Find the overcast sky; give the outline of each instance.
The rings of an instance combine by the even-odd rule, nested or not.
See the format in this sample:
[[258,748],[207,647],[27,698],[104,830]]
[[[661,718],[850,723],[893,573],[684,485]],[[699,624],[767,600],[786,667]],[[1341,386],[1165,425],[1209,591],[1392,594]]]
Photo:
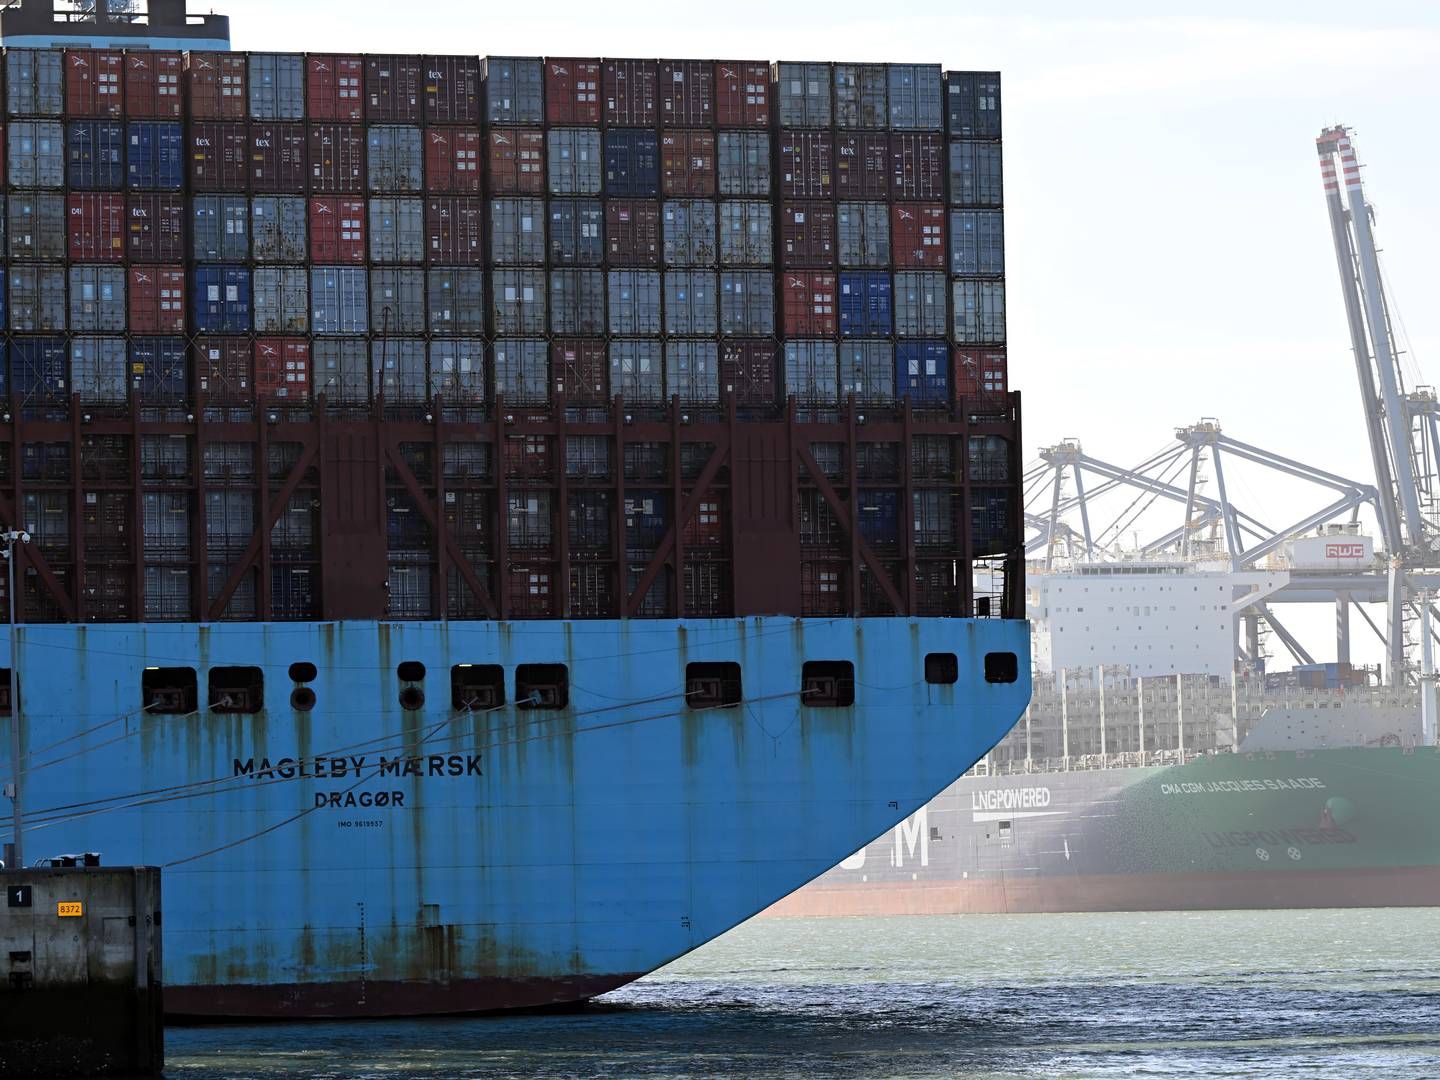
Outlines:
[[[938,62],[951,69],[999,69],[1003,74],[1011,384],[1025,393],[1027,458],[1041,445],[1074,435],[1095,455],[1127,465],[1168,443],[1178,425],[1217,416],[1229,434],[1366,481],[1372,480],[1314,145],[1320,127],[1339,121],[1353,126],[1396,304],[1423,381],[1440,380],[1440,305],[1436,305],[1440,158],[1440,5],[1402,0],[1178,4],[1115,0],[998,3],[986,6],[902,1],[779,5],[763,2],[594,4],[557,0],[505,8],[464,2],[247,2],[227,4],[236,49],[466,52],[479,54],[657,56]],[[1321,503],[1237,474],[1232,497],[1277,519]]]

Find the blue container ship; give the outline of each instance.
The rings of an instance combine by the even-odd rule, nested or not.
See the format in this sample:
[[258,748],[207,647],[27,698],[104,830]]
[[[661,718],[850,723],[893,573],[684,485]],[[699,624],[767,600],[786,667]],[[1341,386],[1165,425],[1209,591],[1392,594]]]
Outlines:
[[[1020,401],[1005,379],[1003,260],[980,277],[937,234],[924,250],[882,242],[894,206],[913,201],[961,232],[999,217],[999,76],[927,66],[505,58],[228,52],[224,19],[186,20],[183,3],[64,17],[29,0],[2,13],[7,121],[64,131],[54,148],[8,141],[5,279],[56,279],[52,316],[8,298],[0,415],[0,521],[9,535],[8,670],[0,679],[0,776],[20,779],[12,821],[0,824],[9,865],[35,866],[85,853],[164,869],[165,1010],[182,1017],[341,1017],[473,1012],[579,1002],[638,978],[763,910],[922,807],[1003,738],[1030,699],[1019,485]],[[799,193],[778,167],[782,131],[819,126],[838,152],[865,143],[867,206],[851,207],[819,166]],[[791,268],[830,282],[825,302],[792,326],[777,283]],[[876,225],[860,250],[831,235],[839,207]],[[834,308],[833,275],[863,266],[860,306]],[[979,155],[997,170],[982,194],[960,172]],[[655,149],[675,130],[695,153],[660,164]],[[77,304],[74,282],[107,281],[105,303]],[[718,242],[723,221],[751,222],[745,244]],[[813,216],[801,243],[781,234],[796,214]],[[573,155],[601,145],[603,168]],[[333,168],[336,145],[358,164]]]

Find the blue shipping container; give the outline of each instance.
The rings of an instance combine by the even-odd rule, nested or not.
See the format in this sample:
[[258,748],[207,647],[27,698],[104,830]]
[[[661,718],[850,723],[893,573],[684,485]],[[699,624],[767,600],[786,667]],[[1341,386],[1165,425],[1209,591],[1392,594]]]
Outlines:
[[658,159],[658,141],[655,131],[639,129],[616,129],[605,132],[604,142],[605,192],[610,197],[655,197],[658,193],[659,178]]
[[21,401],[24,412],[30,418],[46,417],[63,418],[69,398],[69,354],[65,337],[14,337],[11,344],[11,368],[10,389]]
[[216,266],[196,268],[193,272],[192,303],[192,317],[196,330],[203,333],[243,333],[251,330],[251,291],[249,270],[238,267]]
[[945,341],[909,341],[898,343],[896,350],[896,392],[898,397],[909,397],[913,404],[941,405],[949,400],[949,348]]
[[77,121],[68,124],[67,139],[67,158],[69,186],[79,190],[116,190],[123,186],[124,179],[123,153],[124,145],[124,130],[121,124],[102,121]]
[[859,503],[859,522],[862,536],[872,548],[887,549],[897,547],[899,534],[898,524],[899,492],[891,490],[869,490],[861,489]]
[[127,155],[128,185],[131,190],[181,190],[184,181],[182,128],[178,122],[131,122],[128,126],[128,150]]
[[186,340],[180,337],[137,337],[132,340],[130,347],[130,380],[137,395],[142,401],[175,403],[187,399],[188,384]]
[[840,330],[842,337],[874,336],[887,337],[893,333],[893,295],[890,275],[885,272],[841,272],[839,276],[839,298]]

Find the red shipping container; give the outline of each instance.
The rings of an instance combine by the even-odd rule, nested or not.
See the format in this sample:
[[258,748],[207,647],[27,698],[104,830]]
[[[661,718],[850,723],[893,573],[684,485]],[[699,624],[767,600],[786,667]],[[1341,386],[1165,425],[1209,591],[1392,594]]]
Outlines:
[[715,66],[715,119],[717,126],[724,128],[766,128],[769,124],[770,65],[766,61],[716,61]]
[[302,337],[256,337],[254,347],[254,371],[256,395],[261,405],[309,403],[311,390],[311,366],[309,341]]
[[425,186],[427,191],[439,193],[479,194],[482,186],[482,173],[480,167],[482,136],[479,128],[467,127],[428,128],[425,132]]
[[784,268],[829,267],[834,265],[836,242],[836,217],[834,204],[825,202],[782,203],[781,220],[781,261]]
[[545,101],[547,123],[554,124],[599,125],[601,116],[600,101],[601,66],[598,60],[565,58],[547,60],[545,75]]
[[945,233],[946,210],[942,204],[895,203],[891,205],[891,256],[893,265],[898,268],[946,269],[947,256]]
[[724,520],[721,503],[717,495],[712,494],[698,503],[694,514],[684,525],[683,542],[686,549],[698,548],[718,548],[724,544]]
[[681,61],[661,61],[658,88],[660,124],[667,127],[711,127],[714,123],[715,73],[713,62],[685,60]]
[[358,55],[312,54],[307,57],[306,114],[309,120],[356,121],[363,119],[364,109],[362,92],[365,61]]
[[115,262],[123,261],[125,250],[125,195],[109,193],[72,193],[67,198],[68,238],[68,256],[71,260]]
[[801,198],[828,198],[832,196],[834,185],[834,140],[830,132],[782,130],[779,135],[780,186],[782,195]]
[[607,345],[604,339],[555,339],[551,347],[551,368],[555,394],[564,396],[567,405],[585,408],[603,407],[609,402]]
[[537,129],[507,128],[493,128],[488,135],[491,194],[542,194],[547,189],[544,160],[544,133]]
[[130,268],[128,276],[128,296],[129,327],[130,333],[184,334],[186,326],[185,285],[185,271],[183,266],[136,265]]
[[842,200],[873,199],[888,199],[890,192],[890,166],[889,139],[885,133],[838,134],[835,141],[835,189],[837,198]]
[[420,57],[411,55],[373,55],[365,57],[365,110],[367,119],[380,122],[419,123],[422,114]]
[[124,54],[117,50],[78,49],[66,51],[64,55],[65,81],[65,116],[73,117],[118,118],[124,114],[122,91],[124,64]]
[[365,230],[366,206],[364,200],[327,197],[317,197],[310,200],[308,209],[309,223],[310,258],[314,264],[364,264],[366,257]]
[[478,123],[480,119],[480,64],[475,56],[424,56],[424,116],[426,124],[461,123]]
[[190,117],[201,120],[243,120],[247,116],[248,106],[246,75],[246,53],[193,52],[188,54],[187,76]]
[[660,140],[661,153],[662,193],[667,196],[702,196],[713,197],[716,193],[716,139],[713,132],[696,130],[671,130],[663,133]]
[[129,51],[125,55],[124,78],[124,98],[126,115],[132,119],[152,118],[161,119],[177,119],[183,117],[183,101],[180,85],[184,67],[184,56],[179,52],[149,51]]
[[834,337],[838,331],[838,316],[836,274],[827,272],[784,273],[782,306],[784,334],[788,337]]
[[657,118],[658,82],[658,67],[655,61],[639,60],[607,60],[602,63],[602,97],[604,121],[607,126],[626,126],[643,127],[654,126]]
[[1008,389],[1007,354],[1005,348],[955,348],[952,391],[957,399],[961,397],[996,396],[1005,394]]
[[249,133],[245,123],[223,122],[191,123],[189,130],[190,188],[196,191],[226,192],[230,191],[243,192],[247,188],[249,172]]
[[890,178],[892,197],[897,200],[945,200],[945,181],[944,142],[939,134],[890,134]]
[[476,197],[432,197],[427,200],[425,216],[428,258],[432,264],[447,265],[483,265],[485,256],[482,233],[486,205],[483,199]]
[[722,393],[733,396],[739,408],[763,408],[775,406],[778,397],[777,350],[774,341],[736,339],[722,343],[719,360],[719,374]]
[[654,200],[632,200],[610,199],[605,201],[605,236],[609,263],[631,266],[656,266],[659,262],[661,243],[661,218],[659,202]]
[[196,374],[197,386],[207,403],[234,406],[246,406],[254,401],[250,340],[244,337],[202,337],[195,340]]
[[308,157],[311,191],[324,194],[358,194],[363,192],[365,181],[365,129],[359,124],[322,124],[308,125]]
[[306,129],[304,123],[274,122],[257,122],[251,124],[249,130],[250,160],[250,187],[253,192],[294,194],[306,191],[308,170]]
[[185,201],[182,195],[132,193],[126,197],[125,219],[126,245],[130,259],[139,262],[169,263],[182,262],[187,258],[185,239],[186,209]]

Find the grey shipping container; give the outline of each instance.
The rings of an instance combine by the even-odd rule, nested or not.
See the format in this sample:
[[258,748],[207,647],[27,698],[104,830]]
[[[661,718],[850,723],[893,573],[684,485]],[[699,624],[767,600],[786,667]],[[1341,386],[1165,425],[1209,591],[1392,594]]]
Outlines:
[[950,272],[954,275],[999,275],[1004,273],[1004,248],[1003,213],[999,211],[951,211],[950,256]]
[[262,196],[251,199],[251,230],[253,259],[257,262],[304,263],[307,258],[307,241],[308,231],[306,198],[301,197]]
[[717,277],[713,271],[667,270],[664,274],[664,325],[666,334],[699,336],[716,334],[718,325],[717,302]]
[[771,191],[771,151],[769,134],[764,132],[727,130],[718,132],[716,150],[718,192],[722,196],[768,196]]
[[507,57],[487,57],[482,60],[482,75],[485,91],[487,119],[492,123],[540,124],[544,122],[544,101],[543,96],[544,62],[539,59]]
[[10,121],[7,133],[7,155],[8,183],[13,187],[36,188],[59,188],[65,186],[66,149],[63,125],[58,121]]
[[551,265],[600,266],[604,253],[603,225],[604,211],[600,199],[551,199],[549,206],[549,256]]
[[67,218],[65,197],[58,193],[25,191],[11,193],[7,199],[9,251],[12,259],[64,259],[67,254]]
[[485,340],[479,337],[447,337],[431,339],[429,355],[430,396],[451,404],[480,404],[487,400],[485,353]]
[[8,211],[6,204],[6,197],[0,193],[0,252],[4,252],[8,251],[8,239],[7,235]]
[[548,360],[549,346],[545,339],[500,338],[495,341],[494,353],[495,389],[497,394],[503,395],[507,405],[543,405],[549,402],[550,386]]
[[301,119],[305,116],[304,79],[304,58],[301,54],[251,53],[249,57],[249,114],[252,119],[271,120]]
[[392,335],[421,334],[425,333],[428,311],[425,300],[425,271],[418,269],[387,267],[377,267],[370,270],[370,315],[372,332],[378,335]]
[[1003,182],[1002,145],[996,142],[964,140],[951,140],[949,147],[949,201],[955,206],[999,207],[1003,205]]
[[774,336],[774,276],[766,271],[722,271],[720,275],[719,330],[722,335],[757,337]]
[[696,407],[719,406],[718,352],[716,342],[703,340],[687,341],[672,340],[666,342],[664,349],[665,393],[666,400],[677,397],[681,406]]
[[5,54],[7,112],[11,116],[61,116],[64,108],[64,95],[62,53],[55,49],[27,49],[7,48]]
[[773,266],[773,208],[769,202],[726,200],[719,203],[719,261],[722,266]]
[[887,99],[887,70],[884,64],[837,63],[834,67],[834,98],[835,126],[840,129],[885,129],[889,122]]
[[829,128],[832,123],[832,77],[829,63],[816,63],[781,62],[774,65],[780,127],[799,128]]
[[785,394],[794,396],[798,402],[808,405],[833,405],[839,402],[838,366],[835,342],[818,340],[791,340],[784,343],[784,376]]
[[[312,333],[317,334],[362,334],[368,332],[368,286],[367,273],[363,268],[323,266],[311,268]],[[319,376],[318,364],[315,370]]]
[[603,164],[600,130],[593,128],[554,128],[547,133],[547,162],[549,190],[552,195],[598,195],[601,191]]
[[638,270],[610,270],[608,276],[609,330],[611,334],[659,334],[661,330],[660,274],[654,271]]
[[604,276],[602,271],[593,269],[562,269],[550,271],[550,329],[553,334],[576,335],[604,335],[606,326],[606,305]]
[[944,98],[940,65],[890,64],[888,70],[889,127],[893,130],[942,131],[944,117]]
[[423,170],[422,135],[420,128],[405,126],[373,126],[368,129],[367,142],[368,190],[378,193],[409,193],[422,191]]
[[545,259],[545,204],[543,199],[529,198],[498,198],[491,201],[491,261],[496,264],[519,265],[542,265]]
[[717,259],[717,226],[716,203],[704,200],[673,200],[664,202],[662,212],[663,246],[663,259],[666,266],[715,266]]
[[898,337],[924,337],[937,338],[945,336],[948,313],[945,275],[939,272],[919,271],[902,271],[895,273],[893,295],[895,332]]
[[424,338],[388,337],[373,339],[371,345],[371,370],[376,381],[375,390],[388,404],[422,405],[428,398],[430,384],[427,369],[427,347]]
[[665,392],[661,346],[657,339],[615,338],[610,342],[610,394],[623,396],[626,405],[641,405],[656,406],[663,405]]
[[884,341],[844,341],[839,344],[839,369],[840,391],[842,399],[853,393],[857,402],[869,404],[893,403],[895,399],[894,350],[892,343]]
[[127,351],[125,339],[121,337],[77,336],[71,339],[71,384],[84,406],[110,406],[123,405],[128,398]]
[[369,246],[371,262],[377,263],[419,264],[424,261],[425,241],[424,202],[417,198],[387,198],[371,198],[369,205]]
[[15,331],[44,331],[65,330],[67,322],[66,299],[66,269],[59,266],[32,266],[16,265],[9,269],[9,327]]
[[498,268],[491,271],[494,330],[496,334],[529,335],[546,333],[546,284],[544,271],[536,269],[520,269]]
[[309,327],[309,271],[303,266],[267,266],[255,268],[252,275],[252,306],[255,331],[261,333],[305,333]]
[[954,341],[963,344],[1004,344],[1006,339],[1005,282],[978,280],[957,280],[953,283],[954,305]]
[[248,200],[241,195],[198,195],[193,197],[192,216],[193,255],[196,261],[242,262],[249,259],[249,237],[248,222],[250,214]]
[[859,267],[884,267],[890,265],[890,210],[888,204],[876,202],[840,202],[837,207],[837,230],[839,263],[842,268]]
[[485,332],[484,272],[478,269],[446,267],[435,267],[428,270],[427,301],[429,328],[432,333],[453,334],[479,334]]
[[368,405],[370,401],[371,385],[368,342],[363,338],[331,338],[315,340],[312,345],[312,364],[315,394],[327,398],[327,404],[351,407]]
[[[70,330],[77,331],[124,332],[127,328],[126,282],[125,268],[115,265],[71,265],[69,269]],[[13,272],[18,274],[22,269],[17,267]]]

